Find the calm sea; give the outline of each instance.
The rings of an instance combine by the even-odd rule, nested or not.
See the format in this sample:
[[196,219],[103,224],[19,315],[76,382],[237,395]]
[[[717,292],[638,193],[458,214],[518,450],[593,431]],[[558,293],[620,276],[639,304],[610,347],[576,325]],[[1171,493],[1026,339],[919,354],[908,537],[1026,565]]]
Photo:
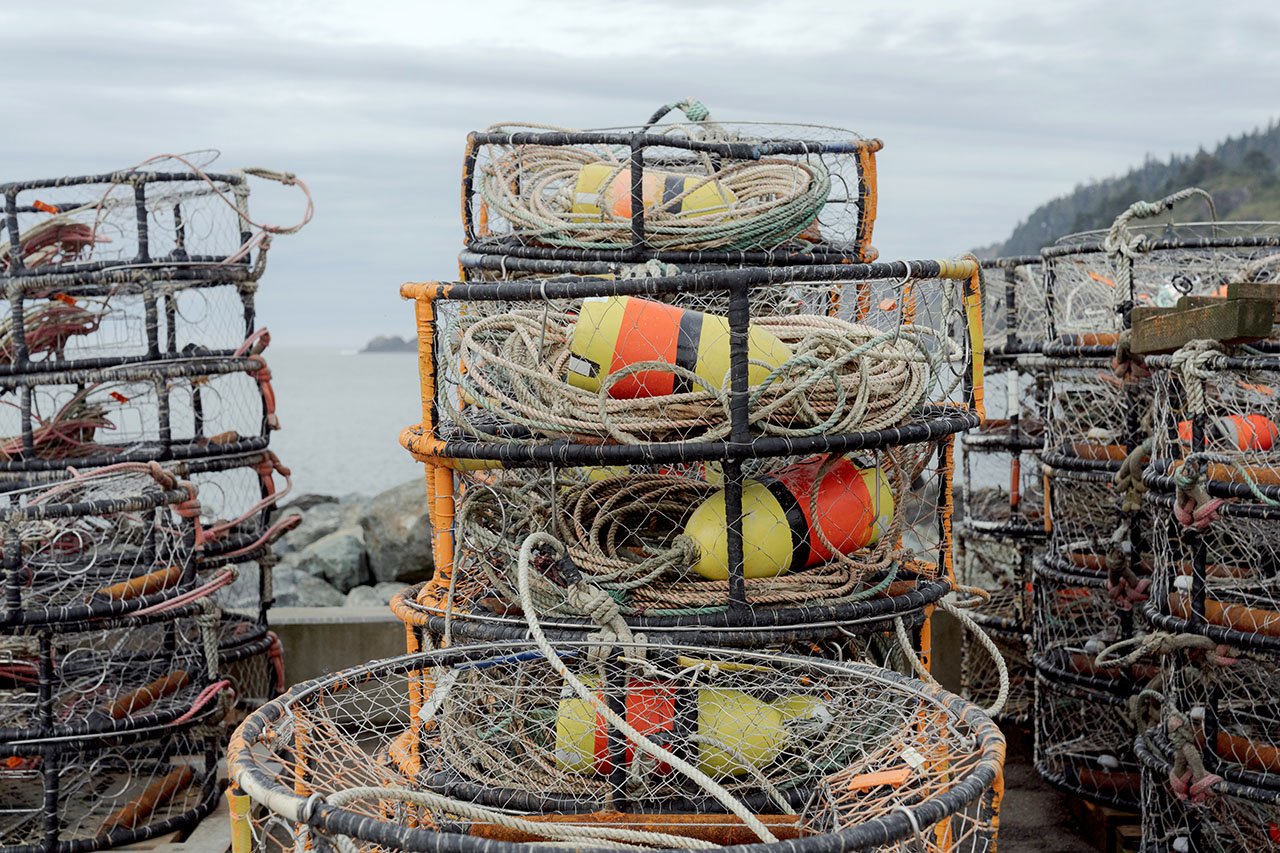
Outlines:
[[264,354],[271,369],[281,429],[272,434],[271,447],[293,472],[294,496],[307,493],[340,495],[357,492],[371,495],[411,479],[422,477],[423,469],[398,443],[399,432],[406,426],[422,421],[416,356],[411,353],[360,354],[333,349],[278,349],[272,346]]

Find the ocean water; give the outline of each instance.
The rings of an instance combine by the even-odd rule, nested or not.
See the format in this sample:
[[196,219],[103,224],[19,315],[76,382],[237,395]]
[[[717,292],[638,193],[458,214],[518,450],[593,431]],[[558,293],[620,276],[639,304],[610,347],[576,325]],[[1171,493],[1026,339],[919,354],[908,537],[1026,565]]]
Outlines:
[[371,495],[423,475],[423,467],[400,446],[397,438],[404,427],[422,421],[416,354],[408,353],[356,353],[351,350],[283,348],[271,347],[263,353],[272,372],[272,382],[281,429],[272,434],[271,447],[292,471],[293,496],[308,493],[343,495],[355,492]]

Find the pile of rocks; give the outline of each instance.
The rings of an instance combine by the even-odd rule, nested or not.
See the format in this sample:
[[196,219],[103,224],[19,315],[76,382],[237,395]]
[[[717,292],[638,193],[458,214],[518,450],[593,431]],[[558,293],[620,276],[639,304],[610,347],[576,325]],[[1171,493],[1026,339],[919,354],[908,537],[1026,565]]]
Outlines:
[[[423,480],[415,478],[372,497],[356,494],[339,497],[309,494],[298,497],[281,508],[281,514],[301,514],[301,524],[276,542],[275,551],[282,558],[274,572],[274,590],[276,606],[376,606],[388,604],[394,594],[411,584],[429,579],[434,571],[431,548],[432,528],[427,511]],[[248,596],[257,588],[256,566],[244,565],[232,593]]]

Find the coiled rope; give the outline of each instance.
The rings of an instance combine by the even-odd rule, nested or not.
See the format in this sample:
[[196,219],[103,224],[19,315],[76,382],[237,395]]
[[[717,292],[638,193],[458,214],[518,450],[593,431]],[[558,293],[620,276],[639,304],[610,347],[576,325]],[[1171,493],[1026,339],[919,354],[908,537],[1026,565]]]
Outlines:
[[[483,411],[547,436],[593,436],[624,444],[646,443],[658,435],[677,435],[685,441],[720,441],[730,434],[728,380],[719,389],[689,369],[661,362],[637,362],[607,376],[598,392],[579,388],[566,381],[576,314],[526,309],[486,316],[457,318],[457,325],[436,338],[447,342],[441,363],[465,366],[452,375],[468,408]],[[889,332],[831,317],[800,315],[764,318],[753,324],[786,342],[794,355],[750,390],[750,425],[761,434],[794,437],[883,429],[899,425],[928,400],[948,397],[962,382],[962,371],[945,369],[963,362],[963,349],[934,328],[908,323]],[[623,378],[646,371],[666,371],[688,381],[692,391],[638,399],[613,399],[608,390]],[[475,427],[462,407],[440,399],[441,415],[479,440],[520,443],[526,439],[499,437]]]
[[[664,164],[661,171],[698,179],[675,195],[667,196],[644,209],[645,244],[658,249],[771,249],[795,237],[813,226],[831,194],[832,180],[828,169],[814,154],[803,160],[776,158],[716,163],[706,151],[699,151],[693,163],[676,167]],[[518,236],[565,247],[624,248],[632,244],[631,216],[616,214],[607,194],[617,178],[630,168],[627,149],[601,145],[594,148],[541,145],[498,146],[496,156],[483,160],[477,168],[476,189],[489,210],[509,221]],[[711,120],[707,109],[698,102],[686,101],[680,104],[694,124],[663,127],[662,134],[680,134],[711,141],[727,139],[726,131]],[[610,170],[592,200],[599,213],[575,211],[578,178],[584,167],[602,164]],[[712,186],[724,204],[712,209],[682,212],[685,200],[706,186]],[[575,132],[569,129],[522,123],[519,127]],[[488,132],[506,132],[505,125],[492,125]]]

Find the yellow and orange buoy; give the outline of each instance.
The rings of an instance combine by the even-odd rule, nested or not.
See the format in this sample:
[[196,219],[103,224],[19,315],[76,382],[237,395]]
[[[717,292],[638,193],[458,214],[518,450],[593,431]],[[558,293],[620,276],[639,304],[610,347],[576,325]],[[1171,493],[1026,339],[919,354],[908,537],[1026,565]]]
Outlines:
[[[818,698],[794,693],[767,703],[740,690],[723,688],[701,688],[697,690],[697,734],[706,739],[697,743],[697,768],[714,777],[740,775],[773,762],[796,737],[787,723],[809,719],[820,725],[830,721],[830,714]],[[605,720],[588,702],[574,694],[560,699],[556,720],[556,765],[561,771],[608,775],[611,769]],[[677,691],[673,685],[654,681],[631,680],[625,693],[625,719],[629,725],[645,736],[674,730]],[[624,759],[629,766],[633,760],[634,748],[628,740]],[[657,772],[669,772],[669,768],[658,766]],[[714,745],[723,744],[727,750]]]
[[[1204,428],[1207,441],[1223,443],[1235,449],[1249,451],[1268,451],[1280,446],[1280,428],[1269,418],[1264,415],[1255,413],[1247,415],[1234,414],[1214,419]],[[1178,423],[1178,434],[1181,441],[1188,442],[1192,441],[1192,424],[1189,420]]]
[[[864,467],[842,457],[828,465],[820,483],[816,480],[827,458],[822,457],[744,481],[742,504],[743,515],[744,575],[749,578],[770,577],[826,562],[835,556],[822,541],[823,536],[843,555],[875,544],[892,522],[895,500],[890,480],[879,467]],[[698,545],[700,557],[693,567],[702,577],[718,581],[729,577],[725,494],[722,489],[705,500],[688,519],[684,532]],[[811,515],[813,489],[817,489],[817,519]]]
[[[726,212],[737,200],[736,195],[717,180],[698,175],[692,175],[645,169],[642,178],[644,207],[646,211],[662,208],[672,215],[683,217],[694,217]],[[575,183],[571,219],[578,222],[599,220],[604,216],[619,219],[629,219],[632,213],[631,168],[599,163],[585,165],[579,170]]]
[[[725,386],[730,363],[729,326],[726,318],[641,298],[615,296],[585,299],[572,333],[567,379],[572,386],[598,392],[604,377],[640,362],[657,362],[686,368],[715,389]],[[646,398],[696,390],[694,381],[666,370],[644,370],[626,376],[609,386],[609,396],[621,399]],[[789,348],[774,335],[758,327],[748,328],[749,383],[760,384],[773,368],[792,358]]]

